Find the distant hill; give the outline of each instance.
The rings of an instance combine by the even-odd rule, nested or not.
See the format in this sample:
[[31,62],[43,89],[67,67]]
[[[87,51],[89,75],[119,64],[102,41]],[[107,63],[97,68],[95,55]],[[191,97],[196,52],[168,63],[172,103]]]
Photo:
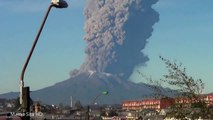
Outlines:
[[[109,91],[109,94],[104,96],[100,96],[100,98],[98,98],[97,102],[101,104],[115,104],[120,103],[124,100],[133,99],[143,99],[144,96],[149,95],[153,93],[153,90],[145,85],[147,84],[139,83],[138,84],[128,81],[124,81],[117,77],[110,74],[100,73],[95,73],[93,74],[89,73],[85,73],[76,76],[64,81],[55,84],[55,85],[31,92],[31,96],[34,100],[38,99],[44,103],[49,104],[57,104],[61,103],[66,104],[70,104],[70,97],[72,96],[74,100],[79,100],[83,104],[91,104],[91,103],[95,97],[103,91]],[[6,93],[8,94],[4,94],[0,95],[0,98],[16,98],[18,95],[18,93]]]
[[18,92],[10,92],[8,93],[0,94],[0,98],[5,98],[9,99],[16,98],[20,95],[19,94]]

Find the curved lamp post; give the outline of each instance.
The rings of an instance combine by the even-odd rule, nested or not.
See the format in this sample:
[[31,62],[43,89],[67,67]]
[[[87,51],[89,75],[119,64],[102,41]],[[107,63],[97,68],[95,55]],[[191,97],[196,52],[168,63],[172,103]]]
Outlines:
[[[104,95],[108,95],[110,93],[108,91],[104,91],[100,93],[94,98],[93,102],[92,100],[92,104],[93,106],[95,102],[100,96]],[[87,120],[89,120],[89,116],[90,118],[89,114],[90,106],[88,104],[87,109]]]
[[38,40],[43,28],[49,13],[52,7],[59,8],[67,8],[68,6],[67,2],[63,0],[52,0],[45,15],[42,23],[36,37],[29,53],[26,61],[23,67],[20,78],[20,102],[22,109],[24,109],[25,112],[29,112],[29,105],[27,101],[29,100],[27,100],[29,97],[29,87],[24,87],[24,78],[25,72],[29,62],[34,50]]
[[108,91],[104,91],[100,93],[99,93],[95,98],[92,103],[92,105],[94,105],[96,100],[102,95],[108,95],[110,93]]

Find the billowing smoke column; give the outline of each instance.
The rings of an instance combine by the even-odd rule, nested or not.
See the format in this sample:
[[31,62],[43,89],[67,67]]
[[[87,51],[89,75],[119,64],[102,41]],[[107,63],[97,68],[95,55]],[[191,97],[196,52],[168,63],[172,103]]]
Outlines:
[[84,39],[87,43],[87,47],[85,51],[86,55],[86,59],[84,63],[79,70],[80,74],[82,72],[94,71],[99,72],[108,73],[119,76],[123,79],[127,79],[132,73],[135,66],[144,64],[149,59],[141,51],[146,46],[147,40],[151,35],[153,30],[152,26],[159,20],[159,14],[151,7],[159,0],[88,0],[87,6],[85,10],[86,21],[85,24],[85,35]]

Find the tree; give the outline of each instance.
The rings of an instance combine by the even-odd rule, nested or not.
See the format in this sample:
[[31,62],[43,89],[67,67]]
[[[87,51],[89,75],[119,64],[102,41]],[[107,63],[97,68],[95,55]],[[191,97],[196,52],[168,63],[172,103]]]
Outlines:
[[[175,105],[171,106],[171,110],[167,115],[167,116],[174,117],[179,119],[183,119],[187,116],[191,117],[193,119],[201,117],[204,118],[212,118],[212,116],[207,115],[211,115],[210,111],[205,102],[202,93],[204,88],[204,84],[201,79],[195,79],[191,76],[187,74],[186,70],[187,69],[181,65],[183,64],[178,64],[175,62],[171,62],[171,61],[160,56],[159,58],[164,62],[168,71],[168,74],[164,75],[162,79],[158,80],[153,80],[150,76],[150,78],[145,77],[146,80],[148,80],[149,84],[148,86],[152,88],[155,92],[156,93],[155,95],[162,98],[166,96],[170,97],[169,95],[173,94],[173,97],[174,95],[176,100]],[[171,88],[170,90],[163,88],[162,83],[166,83]],[[178,102],[176,101],[181,100],[184,99],[188,102]],[[175,90],[173,89],[176,88]]]
[[183,65],[181,64],[178,65],[175,61],[174,63],[170,62],[171,61],[160,56],[160,58],[165,64],[168,71],[168,74],[163,77],[165,78],[160,80],[167,83],[172,87],[176,87],[180,93],[182,93],[183,96],[187,96],[190,99],[194,99],[200,101],[201,95],[203,91],[204,87],[204,84],[201,79],[197,79],[197,80],[190,76],[186,73],[186,68],[181,66]]
[[79,100],[77,101],[76,102],[74,106],[76,107],[74,108],[81,109],[83,108]]
[[114,110],[110,110],[108,114],[109,118],[110,117],[118,116],[118,113]]
[[101,110],[100,115],[101,116],[107,116],[107,114],[105,110]]
[[[15,100],[15,104],[14,111],[18,110],[18,108],[19,110],[21,106],[20,103],[20,97],[17,97]],[[33,101],[30,97],[30,106],[34,105],[33,104]]]

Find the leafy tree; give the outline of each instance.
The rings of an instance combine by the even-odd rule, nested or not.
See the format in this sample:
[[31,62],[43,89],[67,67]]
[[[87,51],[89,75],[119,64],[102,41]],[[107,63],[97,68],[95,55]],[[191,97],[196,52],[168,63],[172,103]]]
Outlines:
[[18,110],[19,107],[20,109],[20,104],[19,100],[20,102],[20,97],[19,97],[15,99],[15,105],[14,110]]
[[105,110],[101,110],[100,115],[101,116],[107,116],[106,111]]
[[[15,104],[14,111],[18,110],[18,108],[19,110],[21,106],[20,103],[20,97],[17,97],[15,100]],[[30,97],[30,106],[34,105],[33,104],[33,101]]]
[[[208,109],[207,108],[207,107],[203,98],[203,97],[202,93],[204,88],[204,84],[201,79],[195,79],[191,76],[186,73],[186,68],[181,66],[183,65],[182,64],[178,64],[175,62],[171,62],[171,61],[160,56],[160,58],[165,64],[168,71],[168,75],[164,75],[164,78],[160,80],[170,85],[173,88],[177,88],[178,93],[180,93],[178,97],[176,98],[184,99],[188,102],[184,103],[177,103],[172,107],[172,111],[170,114],[177,118],[183,119],[187,116],[193,116],[197,115],[197,117],[202,116],[200,117],[204,117],[206,113],[202,112]],[[199,108],[199,110],[198,110],[194,108]]]
[[[212,118],[211,116],[211,112],[204,101],[202,93],[204,89],[204,84],[201,79],[195,79],[191,76],[187,74],[186,70],[187,69],[181,65],[183,64],[178,64],[175,62],[171,62],[171,61],[160,56],[159,58],[164,62],[168,71],[169,72],[165,75],[164,75],[162,79],[158,80],[153,80],[150,76],[150,78],[145,77],[145,78],[149,83],[148,87],[151,87],[155,92],[157,97],[161,98],[173,94],[174,95],[176,100],[181,99],[185,99],[188,101],[186,102],[177,102],[172,106],[171,107],[171,111],[166,116],[173,117],[180,119],[185,119],[187,116],[192,118],[193,119],[200,118],[198,117],[207,118]],[[164,89],[162,85],[164,83],[165,83],[171,88],[176,88],[176,90],[169,89]],[[145,76],[142,73],[143,77]]]
[[77,101],[76,102],[74,106],[78,109],[82,109],[83,108],[80,101],[79,100]]
[[197,79],[197,80],[190,76],[186,73],[186,68],[181,66],[183,65],[181,64],[178,65],[176,62],[172,63],[171,61],[160,56],[160,58],[165,64],[168,71],[168,74],[163,76],[165,78],[160,80],[167,83],[172,86],[170,87],[174,87],[177,88],[178,86],[178,91],[182,93],[183,96],[188,96],[186,97],[192,100],[196,100],[200,101],[201,95],[203,91],[204,87],[204,84],[201,79]]
[[110,110],[108,114],[109,118],[110,117],[118,116],[118,113],[114,110]]

